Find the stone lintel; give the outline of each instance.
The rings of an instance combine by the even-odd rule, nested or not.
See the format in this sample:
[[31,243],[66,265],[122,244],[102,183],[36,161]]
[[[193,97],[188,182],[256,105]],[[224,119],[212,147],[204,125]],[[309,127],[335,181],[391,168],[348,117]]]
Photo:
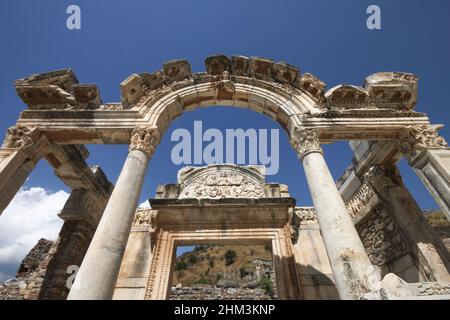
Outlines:
[[268,206],[266,207],[275,206],[284,206],[288,207],[295,206],[296,201],[294,198],[288,197],[283,198],[279,197],[273,198],[261,198],[257,199],[249,198],[234,198],[212,199],[149,199],[150,204],[153,209],[157,209],[169,206],[178,208],[183,207],[190,208],[188,207],[193,207],[224,206],[228,207],[241,206],[251,205],[252,206]]

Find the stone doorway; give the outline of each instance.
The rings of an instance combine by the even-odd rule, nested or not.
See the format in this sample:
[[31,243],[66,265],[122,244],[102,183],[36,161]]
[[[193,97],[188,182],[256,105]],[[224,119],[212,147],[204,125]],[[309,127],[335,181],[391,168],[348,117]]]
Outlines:
[[273,267],[273,257],[271,245],[268,243],[264,245],[200,245],[185,247],[176,247],[176,258],[171,282],[170,300],[267,300],[277,299],[275,271]]

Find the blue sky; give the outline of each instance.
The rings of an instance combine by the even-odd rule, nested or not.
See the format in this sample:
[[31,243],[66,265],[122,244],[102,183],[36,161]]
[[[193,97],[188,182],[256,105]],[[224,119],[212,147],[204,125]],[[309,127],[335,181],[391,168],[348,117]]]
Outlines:
[[[447,101],[450,70],[450,45],[449,41],[450,19],[450,1],[442,0],[375,1],[353,0],[276,1],[202,0],[156,1],[133,0],[63,1],[44,1],[2,0],[0,4],[0,32],[2,43],[0,54],[0,129],[2,139],[7,128],[13,125],[25,106],[15,93],[13,80],[32,74],[68,67],[72,68],[81,82],[98,84],[104,102],[120,101],[119,83],[133,73],[158,70],[166,60],[188,58],[194,72],[204,71],[204,60],[208,55],[219,53],[267,57],[277,61],[282,60],[299,67],[301,71],[313,73],[326,83],[328,89],[340,83],[360,85],[367,75],[380,71],[404,71],[420,75],[418,104],[416,110],[428,113],[433,123],[449,124]],[[268,118],[247,110],[216,107],[186,113],[172,123],[151,161],[141,197],[141,201],[154,196],[157,184],[176,182],[176,171],[181,168],[170,161],[170,152],[175,143],[170,141],[170,134],[174,128],[192,128],[194,120],[202,120],[204,128],[232,129],[237,128],[280,128],[280,172],[267,180],[287,184],[298,205],[311,205],[303,170],[282,129]],[[111,181],[115,182],[126,156],[127,146],[88,146],[91,153],[89,164],[100,164]],[[41,161],[26,183],[26,187],[41,187],[50,192],[70,191],[55,177],[47,162]],[[325,157],[336,180],[350,162],[351,152],[346,142],[325,146]],[[423,209],[431,209],[437,207],[422,184],[403,161],[401,167],[405,181]],[[73,31],[66,29],[66,9],[72,3],[81,7],[82,29]],[[366,9],[372,3],[381,7],[382,30],[371,30],[366,29]],[[446,127],[440,132],[444,136],[450,137],[450,129]]]

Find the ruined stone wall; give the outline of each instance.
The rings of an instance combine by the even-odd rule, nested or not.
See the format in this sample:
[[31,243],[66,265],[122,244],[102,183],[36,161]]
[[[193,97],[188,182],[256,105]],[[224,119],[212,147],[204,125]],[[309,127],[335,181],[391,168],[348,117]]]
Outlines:
[[172,300],[271,300],[276,299],[276,295],[269,295],[263,288],[249,288],[235,287],[229,288],[204,285],[194,285],[190,287],[172,287],[170,298]]
[[16,275],[16,278],[10,279],[0,284],[0,300],[24,300],[24,289],[35,280],[35,272],[41,267],[42,263],[46,258],[54,242],[44,239],[40,239],[36,245],[29,252],[22,261]]
[[69,290],[67,283],[70,273],[68,273],[68,267],[72,265],[76,266],[80,265],[89,245],[95,230],[91,225],[83,221],[66,221],[63,226],[56,242],[42,239],[37,244],[24,259],[21,264],[17,274],[16,279],[12,279],[4,284],[0,284],[0,299],[17,300],[33,300],[42,299],[63,300],[67,297]]
[[417,282],[420,277],[420,273],[417,264],[406,239],[401,229],[395,221],[383,207],[375,207],[365,218],[355,226],[371,261],[375,265],[381,267],[382,275],[392,272],[396,274],[404,280],[408,282]]
[[80,266],[95,231],[95,230],[89,223],[82,221],[68,221],[64,223],[57,241],[50,250],[49,253],[36,274],[36,278],[34,282],[29,285],[26,290],[28,299],[44,299],[63,300],[67,297],[69,290],[67,283],[68,278],[71,274],[68,273],[68,266]]

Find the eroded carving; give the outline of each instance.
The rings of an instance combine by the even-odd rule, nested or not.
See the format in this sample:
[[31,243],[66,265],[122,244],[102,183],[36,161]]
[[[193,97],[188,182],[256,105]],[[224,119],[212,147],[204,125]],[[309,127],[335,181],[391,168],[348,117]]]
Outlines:
[[421,126],[411,126],[406,128],[404,137],[400,141],[398,144],[400,151],[409,158],[412,158],[416,155],[423,150],[428,149],[436,149],[447,148],[448,145],[444,138],[438,134],[439,129],[443,126],[433,125],[423,125]]
[[318,222],[314,207],[295,207],[294,211],[297,216],[299,220],[299,224],[318,223]]
[[330,108],[354,109],[363,108],[367,107],[369,96],[368,92],[363,88],[351,85],[339,85],[332,88],[325,93],[325,97],[328,103]]
[[146,225],[150,226],[155,227],[156,223],[157,210],[154,210],[145,208],[137,208],[135,216],[133,222],[133,226],[142,226]]
[[229,58],[225,55],[214,55],[216,56],[211,56],[207,58],[206,57],[205,64],[207,72],[213,75],[220,75],[224,72],[232,73],[232,64],[230,58]]
[[209,166],[205,168],[195,169],[190,174],[188,170],[181,174],[188,176],[182,182],[179,198],[209,198],[213,199],[228,198],[261,198],[265,196],[264,189],[264,183],[263,179],[257,176],[256,173],[244,167],[240,167],[229,165],[222,165],[220,166]]
[[32,132],[29,128],[22,126],[17,125],[9,128],[7,132],[6,138],[1,148],[7,148],[20,149],[28,155],[32,154],[35,146],[32,136]]
[[368,76],[365,81],[364,86],[368,91],[370,96],[370,104],[371,104],[378,108],[386,108],[400,110],[410,110],[415,106],[417,98],[417,89],[418,77],[415,75],[410,73],[388,72],[380,72]]
[[229,171],[225,171],[218,173],[211,173],[199,177],[196,181],[192,181],[189,185],[184,187],[182,192],[179,198],[211,198],[215,199],[220,198],[257,198],[264,197],[264,191],[263,186],[253,181],[247,177],[238,173]]
[[95,109],[99,107],[101,103],[100,95],[96,84],[78,84],[78,81],[71,69],[64,69],[30,76],[26,78],[15,81],[15,88],[20,98],[28,105],[30,109],[41,110],[75,109],[80,110],[91,109]]
[[139,150],[143,152],[150,158],[153,154],[156,148],[159,143],[160,139],[158,128],[154,127],[137,127],[132,131],[130,142],[129,151],[135,150]]
[[366,180],[359,188],[345,204],[347,209],[347,210],[352,217],[352,218],[358,215],[360,211],[369,201],[375,194],[375,192],[371,185]]

